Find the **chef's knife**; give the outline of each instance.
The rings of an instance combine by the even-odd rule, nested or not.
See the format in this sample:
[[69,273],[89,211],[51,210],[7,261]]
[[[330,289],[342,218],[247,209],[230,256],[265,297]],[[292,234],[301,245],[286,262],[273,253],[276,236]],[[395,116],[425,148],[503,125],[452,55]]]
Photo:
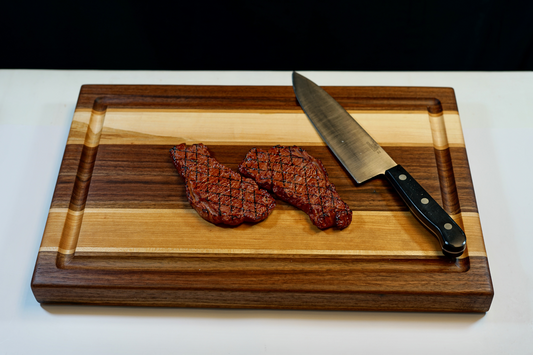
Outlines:
[[454,258],[463,254],[466,244],[466,237],[463,231],[443,209],[404,168],[395,162],[382,148],[355,120],[339,103],[320,87],[300,74],[293,72],[292,78],[294,91],[298,101],[306,114],[324,141],[357,183],[362,183],[378,175],[384,175],[400,195],[415,217],[437,237],[441,246],[443,254]]

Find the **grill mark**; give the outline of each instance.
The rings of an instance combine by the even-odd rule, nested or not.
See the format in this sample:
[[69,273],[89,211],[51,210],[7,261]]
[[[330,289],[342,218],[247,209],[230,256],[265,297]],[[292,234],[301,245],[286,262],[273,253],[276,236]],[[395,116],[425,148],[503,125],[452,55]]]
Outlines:
[[283,162],[283,156],[281,154],[281,149],[282,148],[278,147],[279,164],[280,166],[282,179],[283,185],[284,188],[286,183],[284,171],[283,165],[284,167],[282,160]]
[[254,215],[257,219],[257,208],[256,197],[256,193],[254,190],[253,194],[254,200]]
[[304,177],[305,185],[307,196],[307,201],[310,205],[311,203],[309,190],[309,186],[307,178],[307,167],[305,164],[304,169]]
[[271,183],[273,186],[273,181],[274,175],[271,164],[270,157],[271,156],[267,155],[268,159],[267,158],[268,162],[268,167],[271,174]]
[[[275,190],[278,197],[302,209],[311,216],[314,224],[321,228],[327,228],[333,225],[344,228],[350,224],[352,213],[349,208],[339,197],[334,186],[329,180],[325,169],[319,160],[312,157],[300,147],[292,147],[274,146],[267,152],[261,151],[271,171],[264,172],[259,168],[261,161],[258,154],[259,150],[253,147],[239,167],[240,172],[259,181],[265,180],[267,174],[271,173],[271,185],[268,189],[272,189],[277,185],[282,191]],[[281,180],[274,179],[274,173],[271,162],[279,159],[280,172]],[[302,160],[299,166],[295,162],[292,149],[298,149],[302,156],[297,158]],[[283,163],[283,156],[287,151],[290,163]],[[294,178],[288,182],[286,173],[289,169]],[[344,208],[337,208],[336,200],[341,202]],[[305,193],[299,193],[297,189],[301,189],[305,186]],[[303,178],[304,184],[297,182],[298,178]],[[317,189],[316,193],[310,192],[310,187]],[[332,205],[327,207],[325,201],[331,201]],[[315,199],[319,203],[312,203],[311,196]],[[253,168],[252,161],[256,162],[257,168]],[[324,189],[320,187],[320,182],[324,182]],[[311,180],[316,180],[316,184],[311,184]],[[256,154],[255,159],[249,154]],[[324,221],[318,221],[319,216]]]
[[[221,164],[209,154],[206,146],[200,144],[187,147],[184,143],[171,149],[170,151],[177,169],[186,181],[186,185],[189,186],[189,181],[194,180],[196,190],[190,193],[196,195],[203,201],[198,201],[198,205],[191,201],[191,197],[187,195],[192,206],[203,218],[215,224],[220,223],[235,225],[242,223],[244,221],[253,222],[257,222],[267,217],[272,211],[275,205],[275,201],[265,190],[259,193],[266,199],[258,200],[255,198],[260,188],[252,181],[243,181],[243,177]],[[244,202],[246,190],[251,185],[254,198],[254,203],[253,210],[247,210],[254,213],[253,218],[246,214]],[[202,185],[198,183],[199,169],[203,163],[207,167],[206,182]],[[235,209],[234,204],[240,199],[232,196],[236,189],[231,186],[234,181],[239,183],[238,191],[241,193],[240,201],[241,205],[240,209]],[[258,208],[257,204],[260,204],[264,209],[264,213],[260,214],[257,212]],[[221,212],[224,207],[229,207],[230,210],[229,215]],[[200,207],[204,202],[208,204],[212,204],[210,208]],[[219,199],[215,202],[209,197],[210,193]],[[194,153],[194,158],[190,159],[186,158],[188,153]],[[228,199],[228,203],[221,203],[224,197]],[[218,170],[219,174],[216,177],[212,170]],[[205,163],[199,161],[200,157],[205,157]],[[210,182],[211,178],[216,178],[217,182],[213,183]],[[229,195],[221,192],[229,189]],[[217,209],[216,215],[211,212]],[[184,158],[180,158],[181,152]],[[213,189],[209,191],[210,185]],[[228,177],[221,177],[224,175]]]

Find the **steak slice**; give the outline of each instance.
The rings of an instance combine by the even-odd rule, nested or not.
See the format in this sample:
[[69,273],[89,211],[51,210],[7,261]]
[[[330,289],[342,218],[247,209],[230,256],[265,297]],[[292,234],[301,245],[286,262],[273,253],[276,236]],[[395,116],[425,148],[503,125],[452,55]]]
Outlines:
[[223,165],[213,158],[205,145],[201,144],[190,145],[180,144],[170,150],[175,166],[185,181],[186,195],[191,205],[201,217],[214,224],[238,225],[244,222],[258,222],[267,218],[275,207],[275,200],[267,191],[260,189],[252,179],[246,178]]
[[352,212],[347,204],[341,200],[335,188],[334,184],[329,181],[327,172],[321,161],[311,156],[304,149],[296,147],[274,146],[267,151],[256,148],[250,150],[239,167],[239,172],[245,176],[253,178],[259,186],[273,192],[279,198],[295,206],[307,213],[314,225],[323,230],[336,225],[340,229],[346,228],[352,221]]

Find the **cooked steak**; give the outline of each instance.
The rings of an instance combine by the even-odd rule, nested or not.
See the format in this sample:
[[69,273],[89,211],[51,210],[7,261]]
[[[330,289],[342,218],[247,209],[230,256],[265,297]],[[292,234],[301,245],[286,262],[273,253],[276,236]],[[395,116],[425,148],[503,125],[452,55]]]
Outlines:
[[211,156],[206,146],[202,144],[191,145],[181,144],[170,150],[175,166],[185,181],[186,195],[192,206],[204,219],[215,224],[237,225],[246,222],[260,222],[269,216],[275,206],[275,200],[267,191],[260,189],[252,179],[246,178],[221,164]]
[[297,147],[274,146],[267,151],[256,148],[250,150],[239,167],[241,174],[254,179],[259,186],[273,192],[276,196],[306,212],[310,217],[314,225],[321,229],[325,229],[334,226],[343,229],[351,223],[352,217],[352,212],[347,204],[341,200],[335,188],[334,184],[329,181],[327,173],[321,161],[313,157],[301,148]]

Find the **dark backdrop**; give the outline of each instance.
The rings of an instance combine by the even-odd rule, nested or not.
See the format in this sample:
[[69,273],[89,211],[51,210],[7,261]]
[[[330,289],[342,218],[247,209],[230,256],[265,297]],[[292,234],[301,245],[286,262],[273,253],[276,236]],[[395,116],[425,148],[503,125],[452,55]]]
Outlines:
[[316,1],[312,0],[284,1],[223,0],[217,1],[176,1],[169,3],[148,0],[138,1],[115,0],[103,1],[49,1],[29,2],[12,0],[0,6],[0,34],[2,42],[0,53],[0,68],[85,69],[216,70],[511,70],[533,70],[533,1],[472,0],[420,1]]

